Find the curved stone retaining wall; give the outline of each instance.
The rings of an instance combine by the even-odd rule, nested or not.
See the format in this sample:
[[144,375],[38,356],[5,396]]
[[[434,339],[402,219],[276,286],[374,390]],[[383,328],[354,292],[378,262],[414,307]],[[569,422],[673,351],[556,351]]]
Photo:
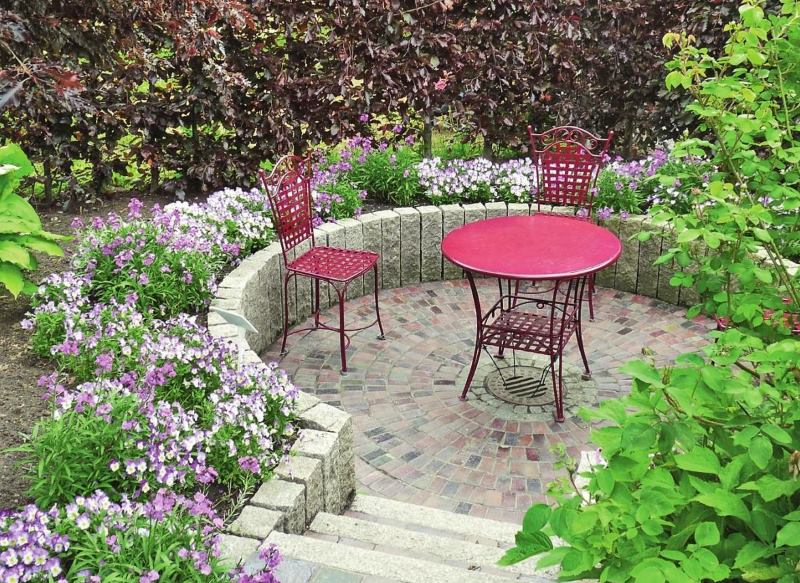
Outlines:
[[[321,402],[313,396],[302,393],[297,407],[303,436],[295,445],[289,462],[278,467],[274,478],[263,485],[230,528],[222,546],[228,550],[249,548],[265,538],[272,529],[299,534],[321,509],[338,514],[346,508],[355,490],[355,476],[352,420],[349,414]],[[486,203],[478,204],[427,206],[381,211],[324,225],[315,230],[316,244],[373,251],[380,254],[379,287],[385,289],[432,281],[461,278],[463,271],[442,258],[440,245],[444,235],[463,224],[492,217],[533,214],[529,204]],[[245,361],[260,361],[259,354],[281,335],[283,323],[283,263],[280,245],[277,241],[246,259],[222,281],[212,305],[234,311],[246,317],[259,331],[240,338],[238,329],[228,324],[216,313],[209,313],[209,329],[212,334],[239,342],[242,346]],[[675,245],[674,235],[639,216],[621,220],[615,217],[603,225],[617,234],[623,242],[624,251],[615,265],[597,275],[597,285],[656,298],[674,304],[689,304],[697,299],[693,291],[671,287],[668,282],[677,269],[676,264],[654,265],[656,258],[665,250]],[[311,316],[311,285],[308,279],[296,278],[291,283],[288,299],[290,325]],[[351,285],[347,297],[352,298],[373,292],[373,275],[369,273]],[[322,286],[321,302],[323,309],[336,301],[336,296]],[[653,233],[649,240],[640,242],[636,236],[644,230]],[[294,257],[308,248],[306,244],[295,250]]]

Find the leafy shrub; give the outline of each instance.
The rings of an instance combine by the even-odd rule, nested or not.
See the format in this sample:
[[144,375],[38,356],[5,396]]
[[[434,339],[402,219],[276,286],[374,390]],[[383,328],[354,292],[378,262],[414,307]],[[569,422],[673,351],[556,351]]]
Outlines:
[[478,157],[483,153],[482,146],[467,136],[455,133],[451,135],[440,135],[434,134],[432,153],[433,157],[439,158],[445,161],[460,159],[464,160]]
[[[728,318],[728,330],[713,335],[703,354],[683,354],[673,366],[659,369],[644,361],[629,362],[623,370],[634,379],[630,396],[608,401],[585,416],[605,424],[591,433],[604,459],[582,474],[587,487],[577,487],[577,469],[568,461],[568,476],[551,490],[559,505],[553,510],[541,505],[530,509],[516,543],[502,561],[508,564],[545,552],[539,566],[560,564],[563,578],[591,577],[606,581],[797,581],[800,561],[800,379],[798,360],[800,342],[787,325],[800,310],[798,276],[789,272],[777,244],[776,213],[798,208],[798,176],[787,167],[787,160],[795,160],[800,138],[785,104],[800,84],[800,71],[794,66],[800,45],[800,2],[786,0],[767,17],[759,1],[747,0],[740,8],[741,21],[729,25],[730,38],[721,56],[713,57],[687,34],[670,34],[663,39],[668,47],[677,44],[680,51],[669,65],[666,87],[688,89],[692,99],[689,108],[714,140],[687,139],[675,146],[676,157],[712,155],[718,170],[704,186],[702,178],[689,213],[666,205],[657,208],[656,221],[673,229],[676,243],[657,261],[674,261],[683,269],[669,281],[673,286],[694,287],[702,301],[688,310],[691,318],[701,312]],[[548,537],[557,534],[567,544],[554,549]],[[762,203],[767,195],[775,198],[770,206]]]
[[274,237],[266,197],[258,190],[226,189],[213,194],[202,204],[173,203],[162,209],[157,206],[152,209],[152,217],[148,220],[142,217],[142,203],[136,199],[131,199],[127,219],[111,213],[106,220],[96,217],[89,226],[77,220],[75,225],[80,235],[80,243],[73,263],[80,277],[84,278],[88,287],[87,294],[94,299],[104,302],[135,297],[135,303],[142,312],[168,317],[181,312],[196,311],[207,304],[216,288],[216,278],[224,266],[236,262],[243,252],[250,253],[266,246]]
[[420,189],[415,167],[420,160],[420,156],[411,146],[391,146],[383,140],[376,146],[370,137],[356,136],[346,142],[338,153],[339,171],[345,170],[347,179],[356,187],[368,193],[374,200],[402,206],[412,205],[417,199]]
[[21,179],[33,172],[33,168],[24,152],[13,143],[0,147],[0,283],[16,298],[21,292],[31,294],[36,290],[36,286],[28,279],[24,272],[34,271],[37,267],[37,261],[31,251],[38,251],[57,256],[63,256],[63,251],[56,242],[67,238],[43,230],[39,216],[30,204],[14,192]]
[[64,507],[55,506],[46,512],[30,505],[18,513],[7,512],[0,520],[0,547],[3,557],[2,574],[6,581],[117,581],[121,583],[172,583],[195,582],[228,583],[277,583],[273,571],[281,559],[275,546],[265,547],[260,554],[265,566],[246,574],[240,566],[229,573],[221,563],[219,535],[210,533],[222,526],[222,522],[213,510],[209,500],[200,493],[188,499],[165,490],[159,490],[150,502],[135,503],[125,500],[115,503],[101,491],[76,498]]
[[335,182],[324,184],[315,185],[312,191],[313,199],[314,224],[318,225],[328,220],[336,220],[360,215],[362,202],[367,196],[366,191],[360,190],[346,177],[337,177]]
[[644,182],[645,208],[653,207],[666,208],[678,214],[684,214],[690,212],[698,201],[700,195],[708,186],[713,176],[717,173],[717,169],[705,158],[694,156],[679,157],[672,155],[666,163],[660,167],[657,173]]

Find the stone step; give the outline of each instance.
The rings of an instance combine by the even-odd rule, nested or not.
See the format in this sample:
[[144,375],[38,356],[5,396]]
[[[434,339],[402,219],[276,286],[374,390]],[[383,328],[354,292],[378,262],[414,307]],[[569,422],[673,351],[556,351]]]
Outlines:
[[358,494],[355,498],[347,515],[352,517],[375,521],[430,533],[434,533],[467,541],[490,545],[492,540],[499,547],[504,549],[513,546],[516,532],[521,529],[521,525],[455,513],[374,496]]
[[284,557],[306,563],[311,563],[350,574],[349,581],[365,583],[373,578],[400,583],[509,583],[509,577],[477,571],[473,571],[417,558],[381,552],[304,536],[292,535],[273,531],[265,540],[266,544],[276,544]]
[[495,564],[505,551],[490,539],[488,545],[425,533],[354,517],[335,515],[323,512],[318,514],[310,526],[307,536],[314,536],[312,533],[328,536],[330,541],[342,545],[358,541],[360,548],[371,548],[384,552],[399,552],[422,559],[461,567],[467,570],[493,574],[515,580],[538,583],[549,580],[532,575],[535,564],[534,560],[508,567],[499,567]]

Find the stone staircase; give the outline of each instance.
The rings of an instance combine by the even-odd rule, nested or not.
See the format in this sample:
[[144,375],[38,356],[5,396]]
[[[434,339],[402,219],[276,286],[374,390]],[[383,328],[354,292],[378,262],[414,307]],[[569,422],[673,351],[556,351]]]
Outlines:
[[[507,583],[514,581],[537,583],[555,580],[552,573],[533,574],[534,561],[503,568],[496,566],[496,562],[512,542],[519,525],[468,516],[367,495],[357,495],[349,509],[340,515],[319,511],[303,535],[289,534],[273,529],[263,542],[276,544],[284,558],[277,574],[282,583],[386,583],[391,582],[414,583]],[[251,562],[259,560],[253,556],[259,545],[258,540],[229,537],[222,545],[228,556]]]

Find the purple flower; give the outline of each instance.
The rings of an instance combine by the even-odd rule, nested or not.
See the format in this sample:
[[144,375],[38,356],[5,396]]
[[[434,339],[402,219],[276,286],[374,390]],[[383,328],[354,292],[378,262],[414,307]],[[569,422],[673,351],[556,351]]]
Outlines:
[[141,285],[147,285],[150,281],[148,276],[146,273],[142,272],[139,276],[137,282]]
[[625,220],[629,218],[629,216],[630,216],[628,211],[621,211],[620,214],[620,218],[621,220]]
[[359,117],[359,121],[362,123],[367,123],[369,120],[369,115],[366,113],[362,113]]
[[73,230],[77,230],[83,228],[84,224],[81,218],[79,217],[74,217],[71,223],[71,227]]
[[404,128],[403,127],[401,124],[397,124],[392,128],[393,133],[398,134],[402,133]]
[[137,219],[141,217],[142,213],[143,205],[141,201],[133,197],[129,202],[128,207],[128,215],[129,219]]
[[255,457],[251,456],[246,456],[244,457],[240,457],[238,461],[240,467],[244,470],[250,472],[254,474],[259,474],[261,470],[260,465],[258,461]]
[[139,583],[153,583],[159,579],[159,575],[157,571],[152,570],[147,573],[142,575],[139,580]]
[[112,368],[114,358],[112,353],[108,352],[104,352],[97,356],[95,360],[97,367],[95,374],[99,374],[109,372],[113,369]]
[[613,209],[608,207],[603,207],[597,211],[597,218],[603,221],[607,220],[611,217],[613,213]]
[[587,208],[583,207],[582,207],[577,211],[576,216],[580,218],[584,218],[588,217],[589,212]]

